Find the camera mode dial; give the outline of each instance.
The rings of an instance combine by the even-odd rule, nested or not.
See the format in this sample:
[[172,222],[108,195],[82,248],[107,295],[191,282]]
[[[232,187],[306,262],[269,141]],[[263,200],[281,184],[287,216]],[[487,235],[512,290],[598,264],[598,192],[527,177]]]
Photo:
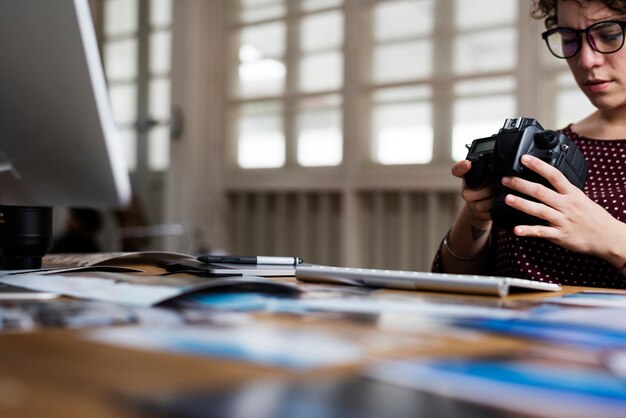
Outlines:
[[556,132],[550,130],[546,130],[536,133],[534,136],[534,141],[537,147],[541,149],[551,149],[555,147],[559,142],[558,136]]

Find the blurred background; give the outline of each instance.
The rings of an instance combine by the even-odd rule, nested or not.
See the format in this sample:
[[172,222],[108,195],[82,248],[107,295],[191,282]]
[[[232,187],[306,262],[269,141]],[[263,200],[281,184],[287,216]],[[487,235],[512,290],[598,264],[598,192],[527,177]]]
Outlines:
[[543,23],[529,18],[529,0],[90,0],[116,120],[122,134],[135,194],[133,208],[121,214],[107,214],[99,239],[103,249],[154,249],[187,252],[225,252],[234,254],[299,256],[309,263],[418,270],[427,270],[439,243],[461,205],[458,180],[449,173],[453,162],[466,157],[465,143],[497,133],[507,117],[534,117],[546,128],[561,128],[589,113],[593,108],[576,87],[564,61],[553,58],[542,43]]

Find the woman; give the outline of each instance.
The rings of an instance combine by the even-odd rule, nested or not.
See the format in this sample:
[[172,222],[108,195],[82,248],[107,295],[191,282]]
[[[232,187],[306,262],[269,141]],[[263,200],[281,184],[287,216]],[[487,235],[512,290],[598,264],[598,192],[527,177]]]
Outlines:
[[[562,132],[573,140],[585,156],[589,165],[589,175],[583,192],[572,185],[557,169],[538,159],[528,156],[522,157],[522,164],[548,180],[555,190],[519,178],[504,177],[502,184],[515,191],[536,198],[538,203],[508,194],[505,200],[507,205],[547,221],[547,225],[521,225],[508,229],[492,225],[490,211],[493,195],[493,185],[470,190],[463,182],[462,196],[466,204],[444,239],[433,264],[433,270],[455,273],[491,274],[578,285],[626,288],[626,158],[626,50],[623,46],[626,23],[626,1],[611,0],[599,1],[577,0],[534,0],[532,12],[534,18],[544,18],[548,30],[542,35],[553,55],[566,60],[579,87],[597,109],[586,118],[568,126]],[[453,165],[452,174],[460,179],[470,170],[471,162],[464,160]]]

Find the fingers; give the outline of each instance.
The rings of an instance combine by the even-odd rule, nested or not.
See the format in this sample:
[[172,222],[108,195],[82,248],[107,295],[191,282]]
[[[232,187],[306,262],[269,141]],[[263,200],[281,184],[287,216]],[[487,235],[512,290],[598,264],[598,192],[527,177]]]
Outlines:
[[491,220],[491,210],[493,199],[486,199],[477,201],[467,202],[467,204],[474,218],[474,219],[478,220],[487,221]]
[[533,182],[517,177],[504,177],[502,180],[502,184],[510,189],[534,198],[548,205],[553,206],[558,203],[559,194],[556,192],[541,184]]
[[518,225],[513,230],[514,234],[518,236],[529,237],[542,238],[546,239],[553,240],[558,238],[558,229],[548,226],[544,226],[536,225],[532,226],[528,225]]
[[566,193],[570,191],[573,186],[569,180],[558,169],[542,160],[527,154],[521,157],[522,164],[547,180],[554,188],[557,192]]
[[[469,189],[463,181],[463,186],[461,194],[467,205],[474,219],[479,220],[490,221],[491,217],[490,212],[493,199],[493,185],[476,189]],[[464,175],[471,170],[471,162],[468,160],[461,160],[453,165],[451,172],[455,177],[463,179]]]
[[476,201],[487,199],[493,196],[493,186],[491,185],[477,189],[472,189],[467,187],[463,187],[461,194],[462,198],[467,202],[471,202]]
[[559,211],[549,206],[539,202],[532,201],[510,194],[505,197],[505,203],[511,207],[519,210],[529,215],[545,220],[551,225],[558,224],[561,215]]

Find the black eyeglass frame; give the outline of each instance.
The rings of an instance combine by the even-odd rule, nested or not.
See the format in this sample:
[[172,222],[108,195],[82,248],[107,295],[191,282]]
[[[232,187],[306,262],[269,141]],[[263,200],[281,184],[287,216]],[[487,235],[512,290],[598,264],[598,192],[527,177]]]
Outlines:
[[[579,52],[582,47],[582,39],[581,41],[582,34],[585,34],[587,41],[592,49],[597,52],[603,54],[611,54],[617,52],[624,46],[625,40],[624,31],[626,28],[626,20],[609,20],[597,22],[583,29],[576,29],[565,27],[556,27],[543,32],[541,36],[545,42],[550,52],[556,57],[562,59],[566,59],[574,57]],[[614,23],[619,25],[622,30],[622,41],[620,46],[615,50],[608,52],[604,52],[597,49],[589,37],[589,33],[593,28],[608,23]],[[577,36],[578,45],[574,53],[567,56],[560,56],[555,53],[550,46],[548,39],[549,36],[560,31],[564,31],[565,30],[573,33]]]

